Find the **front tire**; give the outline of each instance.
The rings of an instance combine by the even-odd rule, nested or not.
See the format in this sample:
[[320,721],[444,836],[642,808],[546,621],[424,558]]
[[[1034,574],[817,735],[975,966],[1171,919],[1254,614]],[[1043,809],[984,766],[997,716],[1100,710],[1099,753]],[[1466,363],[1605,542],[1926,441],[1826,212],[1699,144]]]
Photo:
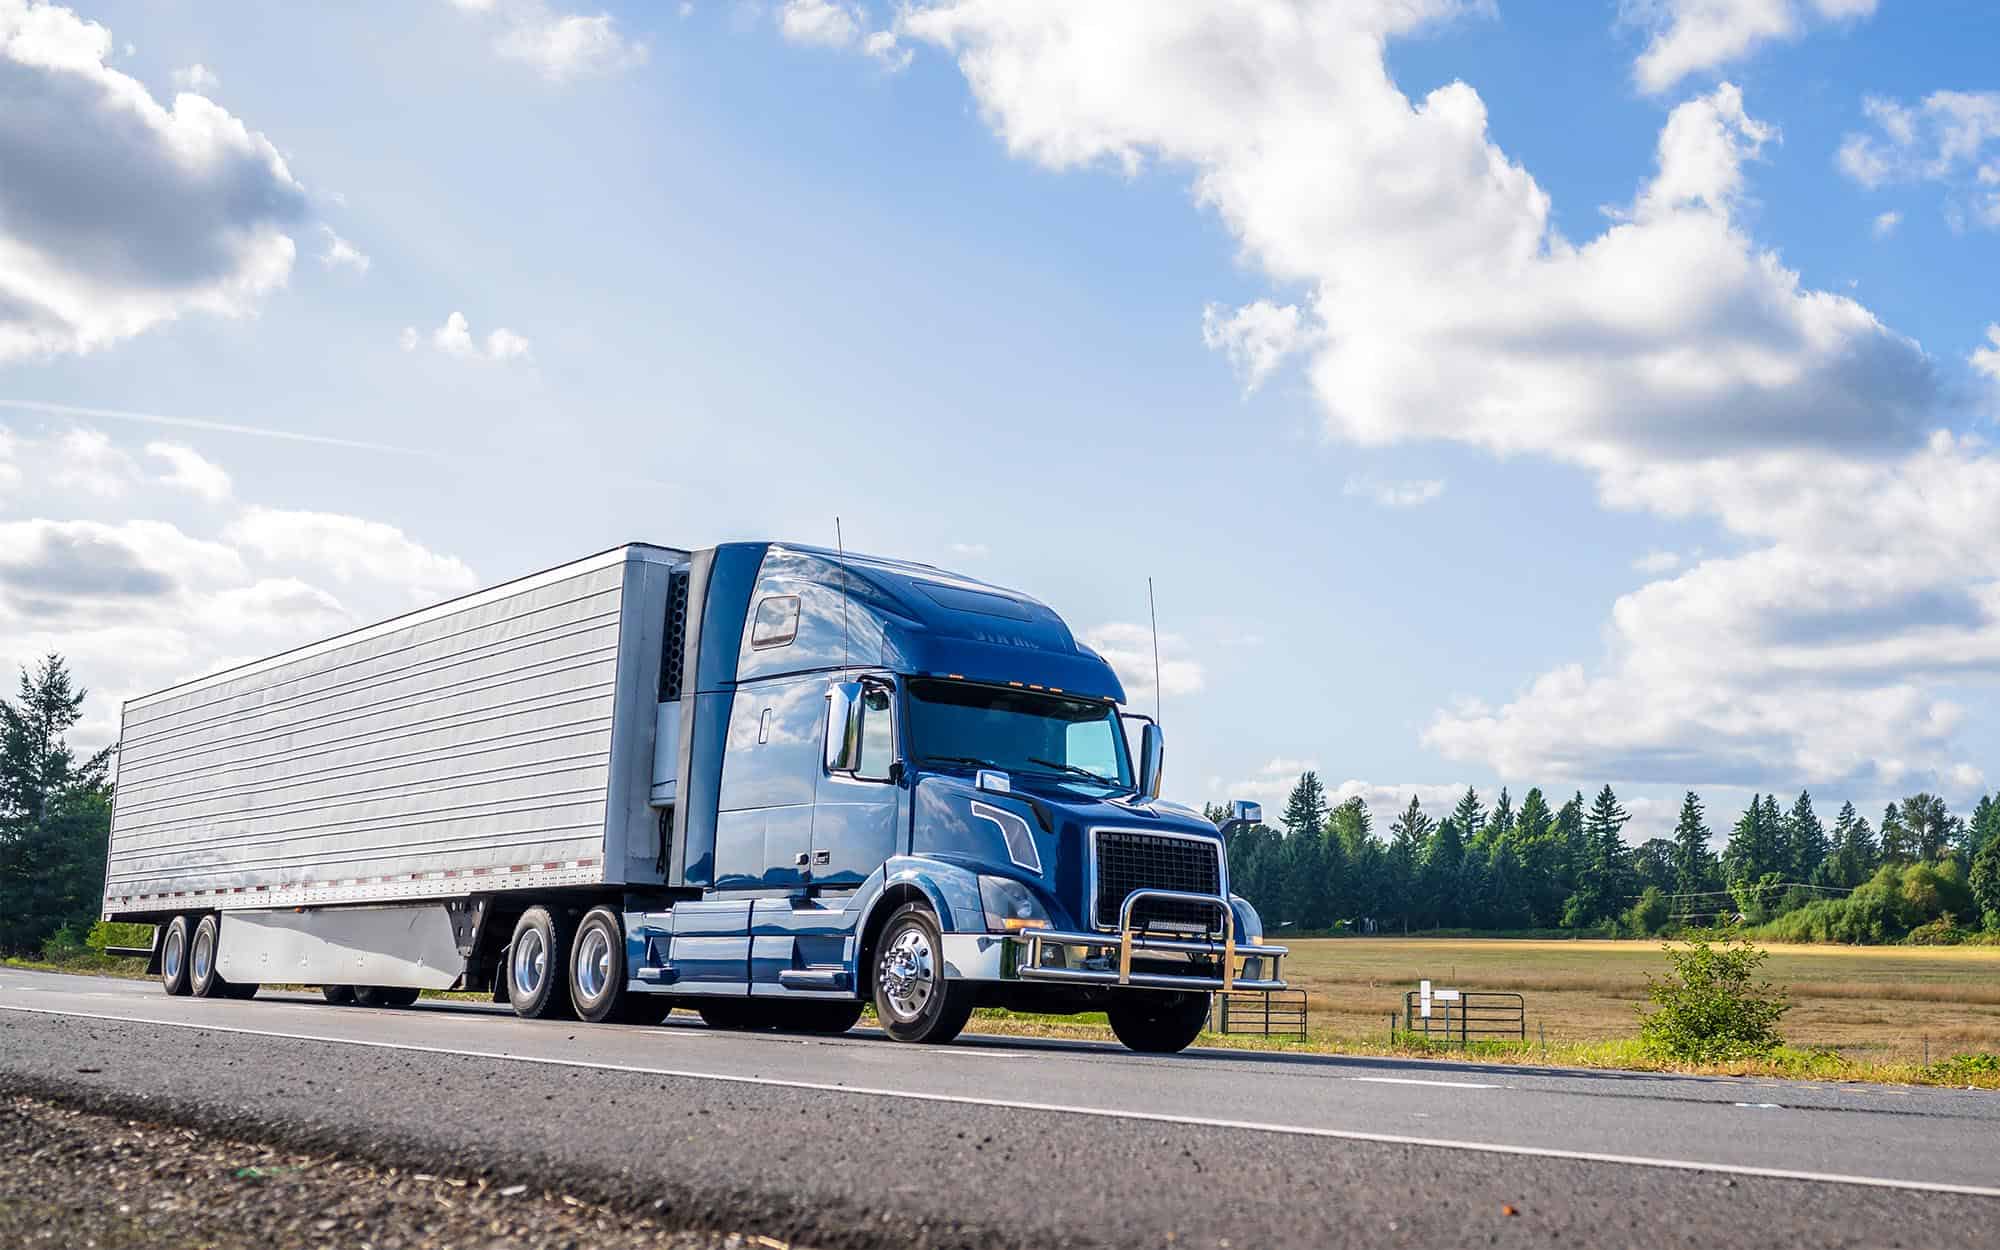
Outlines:
[[571,1015],[568,968],[571,930],[565,919],[545,906],[537,905],[524,912],[517,924],[507,954],[508,1001],[517,1015],[526,1019],[556,1019]]
[[197,998],[219,998],[229,996],[230,986],[216,968],[219,938],[219,919],[215,914],[202,916],[196,926],[188,947],[188,970],[189,992]]
[[876,1013],[885,1032],[896,1041],[941,1044],[951,1041],[965,1028],[974,1006],[973,986],[944,977],[942,931],[930,908],[914,901],[898,909],[890,918],[877,941],[874,952],[872,984]]
[[624,937],[619,917],[609,907],[596,907],[586,914],[576,930],[567,964],[568,992],[577,1016],[587,1022],[595,1023],[617,1018],[623,1001],[629,997],[625,992],[625,964]]
[[1114,1033],[1127,1048],[1136,1052],[1166,1054],[1177,1053],[1189,1047],[1206,1025],[1210,1006],[1210,995],[1199,992],[1125,992],[1112,999],[1107,1008],[1109,1023]]
[[160,979],[165,992],[171,996],[187,996],[190,990],[188,951],[191,929],[188,919],[185,915],[173,917],[166,926],[161,939]]

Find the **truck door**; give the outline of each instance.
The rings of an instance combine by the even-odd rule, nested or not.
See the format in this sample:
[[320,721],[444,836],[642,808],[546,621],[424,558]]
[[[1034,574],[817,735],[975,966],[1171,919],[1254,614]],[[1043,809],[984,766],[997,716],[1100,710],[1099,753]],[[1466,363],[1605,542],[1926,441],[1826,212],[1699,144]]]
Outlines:
[[[812,834],[813,882],[818,886],[837,889],[857,887],[898,850],[899,807],[902,790],[897,781],[897,691],[887,679],[872,677],[861,682],[859,753],[851,769],[823,768],[815,800]],[[827,724],[828,734],[843,734],[843,726]]]
[[731,708],[717,809],[714,888],[720,890],[791,888],[802,882],[800,860],[811,846],[815,787],[820,774],[825,678],[812,676],[759,681],[738,687]]

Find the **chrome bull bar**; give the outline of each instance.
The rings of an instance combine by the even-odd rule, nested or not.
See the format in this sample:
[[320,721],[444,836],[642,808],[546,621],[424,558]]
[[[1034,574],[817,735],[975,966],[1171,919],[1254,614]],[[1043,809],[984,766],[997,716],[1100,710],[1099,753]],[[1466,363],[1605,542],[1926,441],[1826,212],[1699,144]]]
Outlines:
[[[1129,893],[1121,905],[1116,933],[1087,933],[1031,929],[1020,933],[1027,951],[1015,974],[1022,980],[1114,985],[1159,989],[1252,992],[1277,991],[1287,986],[1276,974],[1278,961],[1289,953],[1286,947],[1254,944],[1243,949],[1241,957],[1270,961],[1270,975],[1251,978],[1237,976],[1239,952],[1235,939],[1233,907],[1220,895],[1143,888]],[[1214,906],[1222,921],[1222,941],[1205,938],[1161,937],[1133,929],[1132,918],[1136,903],[1148,899]],[[1221,976],[1196,976],[1142,971],[1132,972],[1133,952],[1153,951],[1220,956]],[[1117,970],[1043,966],[1044,948],[1057,947],[1117,951]]]

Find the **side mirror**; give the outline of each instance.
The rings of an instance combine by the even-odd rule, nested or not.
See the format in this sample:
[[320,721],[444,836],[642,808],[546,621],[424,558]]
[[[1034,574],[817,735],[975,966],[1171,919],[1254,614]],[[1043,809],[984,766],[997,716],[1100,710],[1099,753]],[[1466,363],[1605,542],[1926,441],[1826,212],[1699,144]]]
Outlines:
[[1262,822],[1261,804],[1249,801],[1237,800],[1231,802],[1228,817],[1221,822],[1219,830],[1225,843],[1229,842],[1233,835],[1244,829],[1252,827]]
[[1157,724],[1149,722],[1144,725],[1141,740],[1138,774],[1138,789],[1141,796],[1149,801],[1159,798],[1163,784],[1164,744],[1163,733]]
[[862,743],[863,687],[859,682],[845,682],[831,686],[827,693],[828,709],[824,755],[826,769],[830,772],[853,772],[861,763]]

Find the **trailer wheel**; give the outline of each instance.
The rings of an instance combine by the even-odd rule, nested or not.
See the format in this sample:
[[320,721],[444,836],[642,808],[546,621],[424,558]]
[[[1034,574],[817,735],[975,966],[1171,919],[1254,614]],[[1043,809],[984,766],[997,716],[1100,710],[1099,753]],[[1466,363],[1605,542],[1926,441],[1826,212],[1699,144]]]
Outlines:
[[161,943],[160,978],[165,992],[171,996],[186,996],[189,992],[188,947],[191,934],[188,918],[183,915],[176,915],[168,922],[163,933]]
[[353,988],[354,1000],[359,1006],[381,1008],[403,1008],[413,1005],[420,997],[420,990],[412,987],[359,986]]
[[215,965],[219,935],[219,918],[212,913],[202,917],[196,926],[189,944],[188,969],[190,993],[195,997],[208,998],[227,997],[230,985],[218,972]]
[[351,1005],[355,1003],[356,996],[355,987],[342,985],[325,985],[320,987],[324,1000],[328,1003],[334,1005]]
[[249,1000],[255,998],[260,988],[260,983],[255,982],[239,983],[232,983],[226,985],[225,997],[238,1000]]
[[619,916],[608,907],[598,906],[587,913],[576,930],[567,964],[568,992],[577,1016],[587,1022],[602,1022],[617,1017],[622,1001],[640,996],[626,994],[624,937]]
[[567,968],[571,933],[568,924],[546,906],[537,905],[524,912],[516,926],[507,953],[508,999],[516,1014],[525,1019],[563,1018],[571,1013]]
[[1127,1048],[1136,1052],[1170,1054],[1183,1050],[1193,1042],[1206,1025],[1210,1007],[1210,995],[1200,992],[1125,992],[1114,997],[1107,1005],[1108,1020],[1114,1033]]
[[942,934],[937,920],[927,905],[913,901],[897,910],[887,922],[876,945],[872,983],[876,1011],[885,1032],[895,1041],[945,1043],[957,1037],[969,1020],[975,1002],[972,985],[944,977]]

